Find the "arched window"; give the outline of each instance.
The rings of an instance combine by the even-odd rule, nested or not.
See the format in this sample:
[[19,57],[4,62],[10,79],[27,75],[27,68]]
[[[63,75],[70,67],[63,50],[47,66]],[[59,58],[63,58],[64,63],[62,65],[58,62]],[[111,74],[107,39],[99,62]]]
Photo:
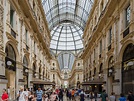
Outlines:
[[5,62],[6,68],[10,69],[11,70],[16,71],[16,55],[13,47],[11,47],[13,46],[9,44],[6,46],[5,53],[6,53]]
[[15,52],[13,48],[9,43],[6,47],[6,56],[11,59],[15,61],[16,61],[16,57]]
[[134,78],[134,74],[133,76],[134,72],[134,43],[133,45],[132,43],[128,45],[125,50],[123,54],[122,63],[122,89],[124,94],[127,94],[127,92],[132,90],[133,88],[134,90],[134,85],[133,87],[134,83],[133,85]]
[[26,57],[27,56],[24,56],[23,61],[23,66],[27,68],[28,68],[28,61]]
[[26,56],[24,56],[23,61],[23,75],[28,76],[28,62]]

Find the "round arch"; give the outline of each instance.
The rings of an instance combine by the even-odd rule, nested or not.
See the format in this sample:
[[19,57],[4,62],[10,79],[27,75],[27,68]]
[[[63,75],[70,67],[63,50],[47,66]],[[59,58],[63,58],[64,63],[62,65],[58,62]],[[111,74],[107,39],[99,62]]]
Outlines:
[[5,50],[6,55],[5,59],[5,63],[6,67],[7,68],[13,71],[16,71],[16,55],[15,50],[11,44],[7,44]]
[[127,40],[123,46],[121,48],[119,54],[118,61],[121,62],[122,62],[123,54],[127,46],[132,43],[133,44],[134,44],[134,40]]
[[24,57],[27,61],[27,65],[28,63],[27,67],[30,68],[30,60],[28,56],[26,55],[28,54],[24,54],[23,59],[23,63],[24,61]]
[[[15,52],[16,56],[16,61],[20,60],[19,52],[15,44],[13,43],[15,42],[9,41],[6,43],[6,47],[9,46],[7,45],[11,45],[13,48]],[[5,52],[6,50],[6,49],[5,47]]]

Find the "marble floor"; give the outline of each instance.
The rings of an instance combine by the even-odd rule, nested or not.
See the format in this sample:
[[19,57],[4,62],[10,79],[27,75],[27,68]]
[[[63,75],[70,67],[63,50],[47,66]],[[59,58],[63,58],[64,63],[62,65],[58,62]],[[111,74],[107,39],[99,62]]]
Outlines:
[[[88,98],[85,98],[85,101],[95,101],[95,99],[93,99],[92,100]],[[70,100],[67,100],[67,97],[66,96],[64,96],[63,101],[70,101]],[[79,97],[77,97],[75,101],[80,101]],[[101,101],[98,98],[97,101]],[[72,100],[71,100],[72,101]],[[73,101],[74,101],[74,100]]]

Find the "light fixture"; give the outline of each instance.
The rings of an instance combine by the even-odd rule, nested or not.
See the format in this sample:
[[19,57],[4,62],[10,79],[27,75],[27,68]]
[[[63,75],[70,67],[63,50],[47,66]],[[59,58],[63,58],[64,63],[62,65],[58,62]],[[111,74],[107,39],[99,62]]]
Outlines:
[[37,76],[36,72],[35,75],[36,76]]
[[112,73],[113,72],[111,68],[109,69],[109,73]]
[[28,69],[25,69],[25,72],[28,73]]
[[127,63],[127,68],[129,66],[133,66],[134,64],[134,62],[132,61],[131,61]]
[[12,62],[11,61],[7,61],[7,65],[10,66],[12,65]]
[[101,73],[99,73],[99,77],[101,77]]

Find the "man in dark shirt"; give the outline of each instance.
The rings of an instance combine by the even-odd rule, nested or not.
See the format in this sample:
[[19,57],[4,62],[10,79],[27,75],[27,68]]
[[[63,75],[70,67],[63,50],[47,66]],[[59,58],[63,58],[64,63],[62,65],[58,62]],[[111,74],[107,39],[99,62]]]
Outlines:
[[130,90],[128,93],[127,101],[134,101],[134,96]]
[[106,90],[103,90],[103,91],[100,97],[101,99],[101,101],[108,101],[108,95],[106,94]]

